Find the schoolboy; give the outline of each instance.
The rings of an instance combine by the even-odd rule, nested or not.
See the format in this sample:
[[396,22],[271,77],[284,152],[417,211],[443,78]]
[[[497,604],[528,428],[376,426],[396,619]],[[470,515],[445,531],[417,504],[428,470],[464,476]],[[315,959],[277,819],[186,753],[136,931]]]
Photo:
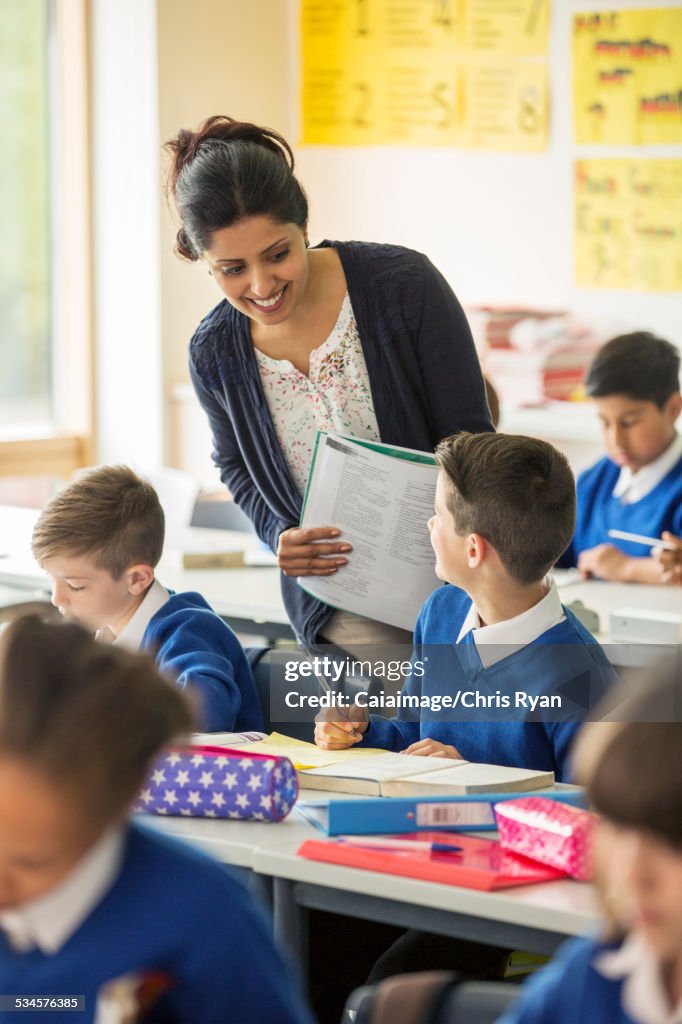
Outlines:
[[[448,712],[447,717],[403,707],[395,720],[371,716],[369,721],[317,722],[316,743],[336,750],[356,742],[411,754],[463,758],[470,761],[554,771],[558,781],[569,777],[568,753],[581,719],[617,677],[601,648],[570,611],[562,606],[556,586],[546,575],[568,543],[574,528],[575,496],[573,477],[565,457],[545,441],[513,435],[463,433],[442,441],[435,452],[439,468],[434,515],[428,522],[436,559],[436,574],[449,585],[437,589],[424,604],[415,628],[415,659],[422,662],[423,676],[413,672],[402,692],[433,700],[464,692],[511,698],[510,708]],[[532,690],[535,696],[560,696],[563,709],[536,715],[516,705],[515,692]]]
[[66,618],[76,620],[97,633],[97,637],[133,650],[152,650],[160,669],[174,678],[181,687],[191,687],[199,699],[199,725],[206,731],[263,729],[263,719],[251,671],[238,638],[197,592],[172,593],[155,580],[155,568],[161,556],[164,542],[164,515],[155,489],[126,466],[103,466],[83,473],[50,501],[38,519],[32,537],[33,555],[53,580],[52,602]]
[[578,477],[577,524],[571,545],[558,564],[562,566],[576,565],[586,574],[609,580],[650,583],[667,582],[664,564],[652,557],[643,545],[609,537],[610,528],[658,538],[666,531],[682,534],[682,438],[674,426],[682,408],[679,384],[680,355],[676,346],[647,332],[636,332],[614,338],[600,350],[589,369],[586,381],[586,393],[593,399],[602,427],[607,455]]

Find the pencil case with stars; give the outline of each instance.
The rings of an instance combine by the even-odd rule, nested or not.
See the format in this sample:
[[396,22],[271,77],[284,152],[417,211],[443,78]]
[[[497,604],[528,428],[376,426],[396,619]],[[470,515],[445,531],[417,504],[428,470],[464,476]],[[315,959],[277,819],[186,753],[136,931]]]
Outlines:
[[134,811],[172,816],[280,821],[289,813],[298,796],[298,780],[293,764],[288,758],[256,753],[247,754],[244,750],[202,745],[166,751],[157,759],[133,807]]

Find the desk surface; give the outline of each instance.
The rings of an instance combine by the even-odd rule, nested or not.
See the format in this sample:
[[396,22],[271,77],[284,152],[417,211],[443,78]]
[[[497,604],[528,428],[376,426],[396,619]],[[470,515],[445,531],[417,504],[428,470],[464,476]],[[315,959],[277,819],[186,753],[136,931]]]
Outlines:
[[[569,880],[508,889],[490,893],[317,862],[298,857],[296,851],[305,839],[320,838],[320,833],[294,810],[282,823],[269,823],[156,816],[143,815],[141,819],[153,827],[197,845],[220,861],[253,870],[268,877],[319,886],[345,893],[387,900],[510,924],[523,923],[524,927],[566,935],[581,934],[596,927],[600,919],[593,887]],[[316,793],[316,797],[333,799],[333,794]]]

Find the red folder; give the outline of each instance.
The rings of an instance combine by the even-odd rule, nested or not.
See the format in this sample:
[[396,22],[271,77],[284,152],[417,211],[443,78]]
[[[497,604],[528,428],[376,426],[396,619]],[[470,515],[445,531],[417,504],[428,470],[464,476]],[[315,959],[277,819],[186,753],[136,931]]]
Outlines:
[[[336,840],[306,840],[297,852],[300,856],[313,860],[486,891],[547,881],[566,877],[564,872],[535,862],[522,856],[503,850],[498,841],[458,834],[451,837],[461,851],[438,852],[421,848],[413,850],[365,847]],[[404,834],[396,838],[407,841],[442,843],[447,833],[439,831]]]

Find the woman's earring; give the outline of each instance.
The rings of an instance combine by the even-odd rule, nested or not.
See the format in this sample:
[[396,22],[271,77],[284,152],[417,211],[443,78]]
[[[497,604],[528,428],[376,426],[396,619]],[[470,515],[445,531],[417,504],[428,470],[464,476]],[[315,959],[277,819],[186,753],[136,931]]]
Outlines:
[[305,241],[305,247],[308,248],[310,247],[310,243],[308,238],[306,236]]

